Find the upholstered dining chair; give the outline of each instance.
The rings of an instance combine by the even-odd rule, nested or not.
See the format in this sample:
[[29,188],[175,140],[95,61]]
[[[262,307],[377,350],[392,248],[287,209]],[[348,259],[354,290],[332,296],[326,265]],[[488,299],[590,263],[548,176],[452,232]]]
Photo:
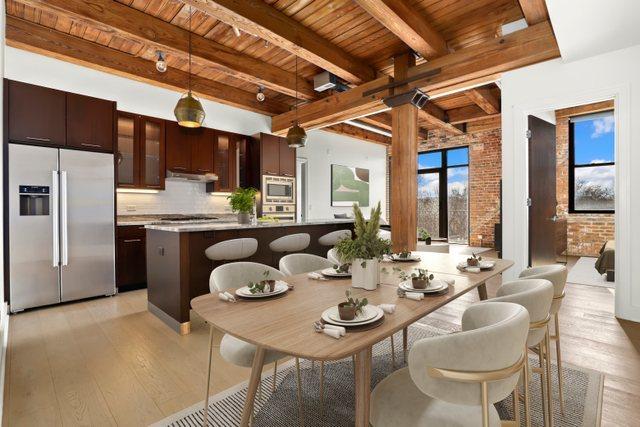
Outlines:
[[335,248],[331,248],[327,253],[327,259],[333,263],[338,265],[342,264],[339,256],[336,249]]
[[301,253],[290,254],[281,258],[279,262],[279,270],[286,276],[306,273],[332,267],[335,264],[323,257],[311,254]]
[[[528,310],[530,318],[529,332],[527,339],[527,349],[533,349],[538,355],[540,366],[532,371],[541,375],[541,382],[542,404],[544,416],[544,426],[553,426],[553,410],[551,386],[551,366],[549,346],[549,323],[550,317],[549,312],[553,297],[553,285],[546,279],[521,279],[503,283],[496,293],[496,297],[486,301],[495,302],[507,302],[519,304]],[[525,362],[527,375],[529,375],[528,356]],[[525,409],[529,403],[525,401]],[[529,386],[525,382],[525,387]],[[527,426],[529,421],[527,418]]]
[[352,234],[351,230],[344,229],[342,230],[338,230],[324,234],[318,239],[318,243],[322,246],[335,246],[340,240],[347,239],[352,239]]
[[[235,288],[251,282],[257,282],[263,279],[265,270],[269,272],[269,278],[279,280],[284,276],[281,272],[267,265],[251,262],[233,262],[216,267],[210,275],[209,283],[210,293],[222,292],[230,288]],[[228,362],[238,366],[251,368],[258,347],[225,333],[221,341],[219,348],[222,358]],[[276,387],[277,361],[288,356],[278,352],[267,350],[265,356],[264,364],[274,363],[272,389],[274,392]],[[300,418],[302,415],[302,400],[299,359],[296,357],[297,390],[298,404]],[[213,330],[211,326],[209,348],[209,365],[211,368],[213,347]],[[207,380],[207,389],[205,405],[205,421],[208,411],[208,400],[210,389],[210,382],[211,374]],[[258,390],[261,397],[262,381],[260,381]]]
[[568,271],[566,266],[558,264],[552,264],[527,268],[520,273],[520,278],[533,279],[544,279],[548,280],[553,284],[554,290],[554,295],[550,313],[553,318],[554,328],[554,334],[550,336],[550,340],[555,342],[559,398],[561,411],[564,415],[563,379],[562,374],[562,363],[560,337],[559,312],[565,293],[565,289]]
[[[519,426],[519,401],[517,384],[520,376],[524,371],[526,356],[525,347],[530,320],[527,310],[518,304],[492,302],[473,305],[466,310],[462,318],[462,332],[421,339],[414,344],[409,353],[408,366],[394,372],[377,384],[371,395],[370,422],[373,427],[419,426],[498,427],[501,422],[493,404],[513,394],[515,421]],[[525,390],[525,402],[529,400]]]

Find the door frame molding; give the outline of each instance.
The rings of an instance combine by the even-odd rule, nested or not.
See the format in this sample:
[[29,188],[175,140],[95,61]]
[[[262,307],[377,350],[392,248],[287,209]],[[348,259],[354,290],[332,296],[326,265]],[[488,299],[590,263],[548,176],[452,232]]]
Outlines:
[[[520,230],[528,230],[528,211],[526,200],[528,193],[528,142],[526,135],[529,115],[536,115],[543,112],[609,100],[614,100],[616,166],[615,201],[616,276],[615,313],[617,317],[637,321],[640,317],[640,307],[632,305],[631,261],[631,207],[630,203],[631,181],[631,123],[630,112],[631,88],[629,84],[610,86],[596,90],[557,94],[551,97],[503,107],[503,111],[510,109],[510,114],[503,114],[503,134],[505,129],[512,129],[513,133],[508,139],[514,142],[511,147],[503,146],[503,179],[504,187],[507,191],[504,198],[505,216],[513,215],[512,220],[504,223],[503,240],[504,257],[515,260],[515,264],[505,277],[513,278],[526,267],[529,242],[528,236]],[[512,125],[507,122],[513,120]]]

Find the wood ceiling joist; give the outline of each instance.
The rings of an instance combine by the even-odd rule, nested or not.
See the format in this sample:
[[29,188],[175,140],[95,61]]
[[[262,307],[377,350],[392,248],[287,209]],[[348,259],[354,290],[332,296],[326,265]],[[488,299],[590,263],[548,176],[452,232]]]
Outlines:
[[464,132],[447,121],[447,114],[432,103],[427,103],[428,109],[423,109],[418,111],[418,122],[427,124],[428,127],[434,127],[454,135],[462,135]]
[[[174,90],[183,91],[187,88],[188,73],[170,68],[164,73],[157,73],[153,62],[101,45],[30,22],[7,15],[6,24],[6,37],[8,45],[114,74]],[[191,76],[192,90],[202,97],[236,107],[265,114],[274,115],[288,110],[288,106],[268,99],[261,103],[257,101],[254,93],[246,91],[198,76]]]
[[[481,82],[485,83],[500,73],[558,57],[559,50],[549,23],[545,22],[516,32],[500,38],[490,40],[474,46],[456,51],[409,69],[410,86],[420,88],[430,95],[445,93],[453,88],[460,88]],[[298,115],[301,126],[309,128],[318,128],[364,115],[363,111],[373,114],[386,109],[381,101],[388,89],[366,96],[362,95],[369,90],[384,86],[385,78],[380,78],[375,81],[332,96],[326,99],[315,101],[299,107]],[[272,132],[283,133],[290,125],[294,117],[293,113],[286,113],[272,118]],[[450,112],[449,123],[454,124]]]
[[608,100],[589,104],[556,110],[556,118],[563,118],[588,114],[605,111],[608,111],[614,109],[614,100]]
[[[79,22],[93,27],[107,34],[123,33],[140,43],[155,45],[159,49],[185,57],[188,51],[188,31],[178,26],[146,13],[117,2],[108,0],[19,0],[24,4],[56,14],[66,15]],[[259,85],[290,96],[295,96],[295,74],[198,35],[194,33],[192,37],[192,52],[194,60],[239,79]],[[300,97],[307,100],[316,99],[317,95],[309,81],[298,77],[298,92]]]
[[420,54],[423,58],[431,58],[444,55],[448,53],[447,43],[437,30],[435,30],[425,17],[415,11],[415,9],[404,0],[356,0],[359,5],[412,49]]
[[[388,131],[392,131],[392,120],[391,116],[389,112],[383,112],[377,114],[363,117],[359,117],[357,120],[380,128]],[[419,128],[419,137],[426,140],[428,131],[423,128]]]
[[377,76],[374,69],[336,45],[325,39],[296,20],[261,0],[182,0],[186,3],[230,25],[257,36],[341,77],[351,83],[358,84],[372,80]]
[[545,0],[518,0],[526,21],[529,26],[545,21],[549,20],[548,11],[546,5]]
[[380,134],[343,123],[338,123],[324,128],[321,130],[351,137],[369,142],[385,145],[391,145],[391,138]]
[[449,123],[453,124],[457,124],[468,123],[500,116],[499,113],[490,115],[476,105],[468,106],[447,110],[447,114],[449,119]]
[[465,95],[470,99],[483,110],[488,114],[496,114],[500,112],[500,100],[498,100],[488,88],[476,88],[466,92]]

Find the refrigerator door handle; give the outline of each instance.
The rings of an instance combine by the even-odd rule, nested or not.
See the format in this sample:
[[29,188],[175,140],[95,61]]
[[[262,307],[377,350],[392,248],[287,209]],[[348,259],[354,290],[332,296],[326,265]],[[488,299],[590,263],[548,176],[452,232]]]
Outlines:
[[51,202],[53,207],[52,212],[53,242],[53,257],[52,264],[55,268],[59,267],[60,259],[59,224],[59,178],[58,171],[54,170],[52,173],[52,187]]
[[68,227],[67,186],[67,171],[61,171],[61,216],[61,222],[62,228],[61,232],[62,244],[62,265],[64,266],[68,265]]

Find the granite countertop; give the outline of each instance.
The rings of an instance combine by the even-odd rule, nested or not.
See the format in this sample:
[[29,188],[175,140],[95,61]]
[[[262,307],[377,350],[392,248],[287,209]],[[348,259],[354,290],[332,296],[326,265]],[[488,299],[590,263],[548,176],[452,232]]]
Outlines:
[[198,217],[209,218],[213,221],[226,222],[237,222],[237,215],[225,213],[221,214],[157,214],[135,215],[117,215],[117,226],[133,226],[170,224],[173,222],[168,219],[180,219],[188,217]]
[[229,222],[221,219],[202,223],[180,224],[151,224],[145,225],[147,229],[172,232],[195,232],[219,230],[260,228],[279,227],[314,225],[341,224],[353,223],[354,219],[325,219],[311,220],[299,222],[272,222],[260,223],[256,225],[248,224],[240,224],[237,222]]

